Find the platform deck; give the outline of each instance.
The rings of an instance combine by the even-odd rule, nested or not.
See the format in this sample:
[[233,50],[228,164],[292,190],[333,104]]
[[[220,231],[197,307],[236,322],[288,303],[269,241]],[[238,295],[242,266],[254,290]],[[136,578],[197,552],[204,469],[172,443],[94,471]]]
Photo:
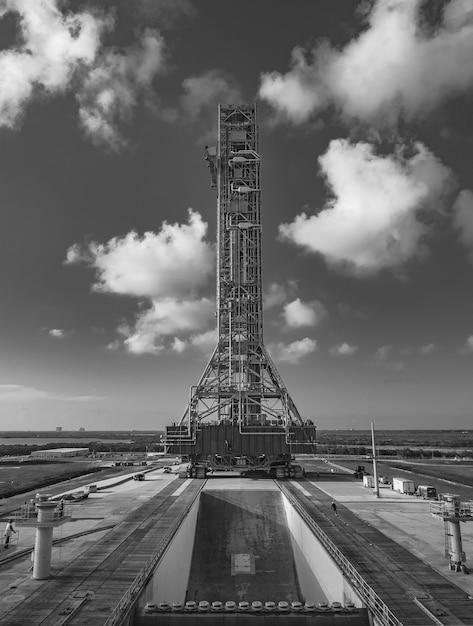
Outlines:
[[2,626],[37,626],[41,624],[58,625],[67,622],[68,626],[82,626],[103,624],[118,604],[142,568],[146,566],[159,543],[182,515],[206,482],[195,478],[177,498],[171,496],[180,486],[180,481],[174,481],[129,515],[99,542],[95,543],[83,552],[81,556],[70,563],[54,578],[43,581],[31,580],[22,585],[21,593],[27,596],[20,605],[2,616]]
[[[336,516],[331,507],[332,498],[306,479],[301,481],[281,481],[281,485],[289,491],[307,513],[388,607],[393,614],[406,626],[424,626],[437,623],[413,601],[415,596],[433,615],[437,615],[443,625],[473,625],[473,601],[469,599],[466,593],[450,582],[426,563],[383,533],[358,517],[346,507],[338,503]],[[305,494],[297,485],[303,486]]]

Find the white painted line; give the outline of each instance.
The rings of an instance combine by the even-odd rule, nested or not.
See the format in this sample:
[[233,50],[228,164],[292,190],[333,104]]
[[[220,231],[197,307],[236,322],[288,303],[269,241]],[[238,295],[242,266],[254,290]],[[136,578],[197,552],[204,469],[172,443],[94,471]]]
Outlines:
[[309,496],[309,498],[312,494],[309,492],[297,482],[291,480],[290,482],[306,496]]
[[179,496],[189,485],[192,481],[194,479],[190,478],[185,481],[175,492],[171,494],[171,497],[175,496]]

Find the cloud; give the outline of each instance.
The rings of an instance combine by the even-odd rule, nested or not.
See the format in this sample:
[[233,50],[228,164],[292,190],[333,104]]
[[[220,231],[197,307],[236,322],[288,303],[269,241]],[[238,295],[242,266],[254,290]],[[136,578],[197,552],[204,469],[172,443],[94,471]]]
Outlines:
[[259,97],[271,104],[279,116],[298,124],[305,122],[312,116],[333,105],[347,119],[356,119],[379,125],[394,124],[401,118],[408,120],[423,118],[450,98],[469,92],[473,85],[473,8],[464,0],[452,0],[445,7],[439,24],[433,29],[421,17],[422,0],[377,0],[373,4],[360,33],[343,47],[334,47],[327,42],[319,42],[311,49],[295,48],[292,53],[289,71],[284,74],[277,72],[262,73],[260,80]]
[[63,396],[24,385],[18,384],[0,384],[0,402],[24,402],[36,400],[58,400],[86,402],[89,401],[102,400],[106,398],[99,396],[90,396],[86,395],[78,396]]
[[400,371],[404,369],[404,363],[400,361],[393,358],[393,347],[390,345],[386,345],[377,349],[375,353],[373,362],[369,364],[377,367],[382,365],[383,369],[393,371]]
[[164,222],[159,233],[147,232],[141,237],[133,230],[122,238],[114,237],[107,244],[92,243],[81,245],[75,244],[67,250],[66,264],[83,263],[94,268],[96,273],[96,281],[92,287],[96,292],[112,293],[137,297],[182,299],[205,284],[214,271],[214,247],[205,241],[208,225],[202,219],[200,214],[189,209],[187,224],[171,224]]
[[[123,324],[118,328],[118,332],[121,337],[121,343],[128,352],[138,355],[147,353],[156,355],[167,349],[182,352],[188,344],[197,346],[206,340],[201,337],[195,337],[195,331],[201,331],[207,328],[214,316],[215,303],[205,298],[200,299],[179,301],[173,298],[161,298],[153,300],[150,308],[138,315],[133,325]],[[184,341],[179,337],[190,334],[194,336]]]
[[[135,35],[140,41],[123,49],[103,47],[103,36],[116,27],[115,13],[89,9],[81,12],[61,11],[67,3],[60,0],[8,0],[0,18],[9,13],[18,15],[19,44],[0,51],[0,126],[15,127],[19,125],[29,103],[36,98],[74,92],[79,106],[79,122],[87,137],[97,144],[116,151],[127,145],[121,129],[130,121],[137,107],[143,105],[155,108],[157,99],[153,87],[153,79],[167,70],[164,39],[156,30],[136,28]],[[163,1],[156,3],[156,11],[168,15],[184,11],[187,4],[184,0],[173,5]]]
[[395,268],[412,258],[421,255],[425,249],[422,242],[430,227],[421,218],[421,211],[434,213],[441,208],[444,198],[454,185],[453,175],[422,143],[415,143],[410,156],[405,156],[406,148],[399,148],[396,154],[388,156],[376,155],[372,144],[361,142],[352,144],[346,140],[339,139],[331,141],[325,154],[319,157],[319,166],[333,195],[316,215],[299,214],[291,224],[280,224],[279,231],[281,238],[288,240],[309,251],[321,254],[328,263],[344,271],[358,275],[373,274],[384,268]]
[[454,226],[459,232],[458,237],[460,241],[469,252],[469,258],[473,263],[473,192],[470,190],[462,190],[459,194],[452,207],[453,215],[453,222]]
[[60,13],[58,0],[7,0],[0,18],[11,12],[17,14],[21,42],[12,48],[1,50],[0,55],[0,80],[2,87],[0,94],[0,126],[15,127],[21,119],[28,104],[34,97],[55,95],[63,92],[71,87],[73,78],[78,70],[86,70],[92,66],[99,51],[102,34],[114,24],[111,18],[92,11]]
[[317,347],[317,342],[314,340],[306,337],[288,344],[282,342],[270,344],[268,348],[275,361],[282,362],[286,362],[292,364],[298,364],[302,358],[315,351]]
[[140,102],[152,104],[156,98],[151,85],[155,76],[166,71],[164,40],[156,31],[146,30],[142,35],[139,45],[131,46],[123,52],[116,50],[109,50],[103,53],[93,69],[88,72],[77,95],[80,122],[87,136],[98,145],[103,145],[117,151],[125,146],[126,142],[120,130],[123,125],[129,122],[136,108]]
[[67,333],[63,330],[61,329],[51,329],[48,331],[48,335],[52,337],[59,338],[64,338],[66,334]]
[[189,209],[187,224],[171,224],[164,222],[159,233],[147,232],[141,238],[134,230],[123,237],[114,237],[104,245],[94,242],[81,245],[75,244],[67,250],[66,264],[82,263],[95,269],[95,281],[92,286],[95,292],[110,293],[143,299],[145,308],[137,313],[133,322],[123,322],[117,329],[119,338],[108,345],[108,349],[117,349],[122,346],[133,354],[159,354],[166,350],[183,351],[183,347],[205,345],[205,338],[200,337],[200,333],[207,331],[215,311],[215,301],[196,295],[203,288],[214,271],[215,247],[205,241],[207,226],[199,214]]
[[419,350],[420,354],[425,355],[431,354],[435,349],[435,345],[432,343],[431,343],[421,347]]
[[316,301],[305,303],[298,298],[284,306],[283,315],[286,325],[291,328],[298,328],[306,326],[316,326],[319,322],[321,317],[325,314],[325,310],[321,303]]
[[189,121],[194,121],[201,115],[202,111],[210,111],[215,118],[215,109],[218,102],[233,102],[238,103],[242,101],[242,98],[239,86],[231,76],[221,70],[211,70],[198,76],[186,78],[182,83],[184,93],[180,98],[180,104],[183,116]]
[[24,401],[42,399],[49,399],[55,397],[48,392],[42,391],[35,388],[17,384],[0,384],[0,402],[19,401]]
[[192,124],[198,123],[204,131],[197,140],[198,144],[208,143],[213,144],[218,133],[217,122],[215,113],[218,103],[239,103],[244,101],[239,84],[231,75],[224,71],[215,69],[206,72],[200,75],[187,77],[181,84],[183,92],[179,99],[178,107],[163,108],[159,114],[162,119],[169,123]]
[[463,346],[459,348],[459,353],[463,355],[469,355],[473,354],[473,335],[470,335],[466,340]]
[[386,345],[377,349],[375,353],[375,360],[382,361],[386,360],[391,354],[392,352],[392,346],[390,345]]
[[335,357],[352,356],[358,351],[358,347],[344,342],[330,349],[330,354]]
[[297,289],[297,281],[289,280],[285,283],[281,284],[274,282],[269,284],[267,291],[263,295],[263,308],[266,310],[282,305],[288,298],[294,295]]
[[215,328],[204,332],[192,335],[186,340],[182,340],[175,336],[171,349],[175,352],[182,353],[192,348],[193,348],[205,354],[209,355],[215,347],[217,342],[217,333]]

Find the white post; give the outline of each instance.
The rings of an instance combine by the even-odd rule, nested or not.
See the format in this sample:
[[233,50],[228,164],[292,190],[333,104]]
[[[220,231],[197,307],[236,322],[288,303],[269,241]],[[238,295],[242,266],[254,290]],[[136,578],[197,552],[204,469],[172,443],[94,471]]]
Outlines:
[[374,426],[373,422],[371,422],[372,444],[373,465],[373,469],[375,486],[375,493],[376,497],[379,497],[380,493],[379,492],[379,485],[377,473],[376,455],[375,440],[374,430]]
[[41,580],[49,578],[50,573],[54,522],[54,512],[57,506],[57,502],[45,501],[40,501],[35,504],[38,511],[38,515],[34,553],[33,574],[33,579]]

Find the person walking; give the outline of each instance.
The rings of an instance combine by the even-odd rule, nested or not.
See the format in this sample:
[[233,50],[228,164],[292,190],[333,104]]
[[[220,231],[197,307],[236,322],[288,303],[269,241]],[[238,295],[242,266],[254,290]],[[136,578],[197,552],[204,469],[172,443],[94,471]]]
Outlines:
[[337,506],[335,502],[336,501],[332,501],[331,506],[336,516],[338,516],[337,510]]
[[9,548],[10,543],[10,539],[13,533],[17,534],[17,532],[13,527],[13,520],[9,519],[5,528],[4,533],[4,547],[5,549]]

